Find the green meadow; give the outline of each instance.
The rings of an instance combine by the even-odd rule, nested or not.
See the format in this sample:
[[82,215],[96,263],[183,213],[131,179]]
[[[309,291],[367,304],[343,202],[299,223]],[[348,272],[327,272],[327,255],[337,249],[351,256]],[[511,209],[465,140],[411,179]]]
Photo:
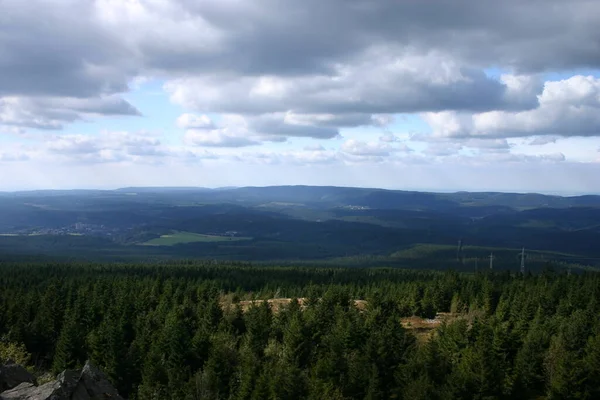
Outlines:
[[221,236],[201,234],[189,232],[174,232],[174,233],[163,235],[158,238],[152,239],[146,242],[142,243],[142,245],[151,246],[172,246],[180,244],[185,244],[197,242],[225,242],[251,240],[253,238],[247,237],[237,237]]

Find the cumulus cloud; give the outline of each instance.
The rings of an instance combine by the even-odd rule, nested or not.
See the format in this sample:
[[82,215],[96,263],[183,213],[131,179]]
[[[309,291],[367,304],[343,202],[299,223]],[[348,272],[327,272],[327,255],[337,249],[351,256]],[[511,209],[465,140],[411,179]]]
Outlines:
[[29,155],[27,153],[19,152],[0,152],[0,162],[15,162],[26,161],[30,159]]
[[[247,159],[267,163],[351,163],[402,160],[415,163],[452,159],[550,163],[565,160],[563,153],[529,156],[517,154],[506,138],[533,137],[529,144],[538,145],[569,136],[600,136],[600,79],[588,75],[543,82],[549,71],[569,77],[574,70],[600,70],[600,2],[587,0],[504,0],[409,1],[317,0],[294,1],[188,0],[0,0],[0,131],[24,138],[23,130],[60,130],[72,122],[94,120],[103,116],[141,115],[125,94],[148,78],[160,83],[173,104],[183,107],[175,125],[184,131],[182,137],[170,138],[169,146],[151,135],[133,133],[86,135],[37,133],[40,137],[33,150],[15,151],[15,155],[87,162],[114,162],[170,159],[193,160],[224,156],[244,159],[237,148],[284,141],[290,138],[338,139],[343,129],[365,127],[364,137],[344,142],[338,150],[318,148],[279,152],[248,152]],[[432,130],[431,135],[414,135],[410,141],[422,141],[414,152],[390,128],[396,117],[401,114],[419,113]]]
[[[126,91],[139,77],[156,76],[171,78],[165,87],[175,102],[200,112],[218,112],[238,114],[293,113],[300,115],[334,115],[311,125],[338,127],[387,124],[390,114],[408,112],[523,110],[534,107],[540,87],[539,79],[526,75],[504,75],[499,79],[491,78],[482,71],[492,65],[519,71],[563,70],[567,68],[600,67],[599,43],[595,34],[600,18],[598,3],[582,0],[566,2],[555,0],[524,2],[513,0],[501,2],[467,0],[426,2],[382,0],[372,4],[357,0],[282,2],[263,0],[247,3],[239,1],[139,0],[134,1],[96,0],[92,2],[39,0],[28,1],[4,0],[0,6],[5,34],[0,39],[0,96],[79,98],[97,98]],[[49,128],[70,121],[42,117],[32,122],[16,119],[10,123]],[[542,9],[545,18],[538,18]]]
[[381,142],[390,143],[396,142],[400,140],[397,136],[391,133],[387,133],[387,134],[380,136],[379,139]]
[[473,138],[458,138],[430,137],[423,135],[417,137],[416,142],[421,142],[426,144],[426,148],[422,152],[428,156],[437,157],[462,156],[472,157],[474,156],[466,153],[475,151],[477,155],[487,155],[491,153],[509,153],[513,146],[505,139]]
[[372,141],[368,142],[352,139],[344,141],[340,147],[339,151],[341,159],[347,162],[354,163],[363,163],[374,162],[378,163],[397,158],[401,155],[406,156],[414,151],[407,145],[403,143],[398,145],[392,145],[392,144],[380,141]]
[[162,157],[173,156],[177,153],[163,144],[153,133],[144,132],[108,131],[104,131],[94,135],[74,134],[54,134],[39,138],[38,151],[40,157],[56,161],[63,161],[81,163],[104,163],[130,161],[139,161],[155,162]]
[[184,138],[185,144],[193,146],[216,147],[242,147],[255,145],[259,144],[259,142],[240,136],[238,132],[232,131],[226,128],[221,128],[223,129],[203,130],[191,129],[186,132]]
[[325,148],[321,145],[309,145],[302,148],[306,151],[325,151]]
[[506,139],[481,139],[477,138],[475,139],[469,139],[464,141],[463,143],[465,147],[497,151],[503,151],[508,150],[512,147]]
[[338,136],[339,132],[337,128],[328,126],[329,122],[326,118],[324,121],[324,126],[319,124],[323,121],[311,116],[308,118],[289,118],[287,114],[274,113],[272,114],[267,114],[255,117],[248,118],[249,124],[249,128],[258,133],[266,137],[270,136],[293,137],[305,137],[329,139]]
[[535,155],[515,154],[510,153],[498,154],[494,155],[488,159],[489,161],[506,162],[525,162],[529,163],[534,162],[544,162],[551,163],[562,162],[566,160],[565,154],[559,152],[557,153],[552,153]]
[[295,75],[328,73],[337,61],[363,54],[373,43],[448,52],[470,64],[501,65],[524,71],[534,71],[599,66],[598,39],[595,33],[599,20],[599,5],[594,1],[574,0],[567,3],[561,0],[504,1],[500,4],[491,0],[460,0],[451,2],[436,0],[425,2],[384,0],[376,2],[334,0],[326,1],[281,2],[270,0],[260,0],[251,2],[210,0],[199,2],[188,0],[166,1],[136,1],[100,0],[94,6],[95,23],[91,27],[122,33],[127,45],[143,55],[142,61],[156,69],[210,72],[233,71],[245,75]]
[[98,98],[44,97],[39,98],[23,97],[0,97],[0,124],[41,129],[60,129],[67,123],[99,116],[122,115],[139,116],[140,112],[133,106],[122,98],[117,96],[98,97]]
[[453,137],[457,138],[474,137],[502,138],[550,135],[563,137],[578,136],[600,136],[600,79],[590,76],[577,76],[558,81],[550,81],[545,83],[543,92],[539,96],[539,106],[531,110],[515,112],[505,111],[494,111],[471,114],[460,113],[452,111],[446,111],[438,113],[427,113],[423,115],[424,120],[431,126],[434,137]]
[[284,151],[278,152],[266,152],[262,151],[250,153],[245,153],[237,160],[239,161],[248,162],[256,164],[277,165],[291,165],[306,166],[326,164],[339,163],[340,161],[340,157],[339,152],[323,150],[305,150]]
[[457,154],[461,150],[465,147],[460,143],[452,142],[432,142],[428,143],[427,147],[424,151],[424,154],[431,156],[438,157],[443,156],[441,157],[449,156]]
[[208,116],[204,115],[200,115],[200,116],[188,113],[186,113],[177,118],[176,124],[179,128],[184,129],[214,129],[215,126],[212,120]]
[[341,147],[341,151],[348,154],[358,156],[388,156],[394,149],[388,145],[375,142],[371,142],[369,143],[352,139],[350,139],[343,143]]
[[248,123],[243,117],[235,115],[228,115],[223,117],[221,123],[217,124],[205,115],[198,116],[193,114],[183,114],[177,119],[176,124],[181,128],[186,130],[183,139],[184,144],[189,146],[212,147],[242,147],[256,145],[261,143],[253,137],[253,133],[248,128]]
[[217,124],[205,115],[199,116],[187,113],[180,116],[176,122],[176,126],[186,130],[184,140],[188,145],[218,147],[241,147],[255,145],[264,142],[281,142],[286,141],[288,137],[299,137],[325,139],[329,139],[339,135],[339,129],[331,126],[331,119],[326,115],[297,115],[289,113],[274,113],[255,116],[247,116],[236,114],[225,114],[221,116],[220,120]]
[[[482,111],[500,109],[520,109],[533,107],[537,104],[535,86],[517,79],[503,81],[488,77],[483,71],[464,66],[440,54],[430,53],[424,55],[396,53],[397,49],[385,49],[375,50],[363,59],[344,64],[338,64],[329,75],[306,75],[295,77],[279,76],[204,76],[178,79],[168,82],[165,87],[174,102],[190,109],[214,112],[257,114],[293,111],[298,114],[332,113],[340,115],[340,119],[352,118],[352,125],[378,124],[384,122],[379,114],[450,110]],[[337,126],[347,125],[340,121]]]
[[556,141],[560,138],[556,136],[536,136],[532,138],[532,139],[528,144],[533,146],[544,145],[552,143],[556,143]]

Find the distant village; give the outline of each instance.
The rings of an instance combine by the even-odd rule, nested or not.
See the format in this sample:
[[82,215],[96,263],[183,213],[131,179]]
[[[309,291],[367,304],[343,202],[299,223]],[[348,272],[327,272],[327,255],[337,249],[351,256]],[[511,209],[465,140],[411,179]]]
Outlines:
[[112,236],[122,232],[122,229],[109,227],[102,225],[79,223],[67,226],[56,228],[30,228],[18,230],[11,233],[18,235],[71,235],[104,236]]
[[[3,235],[18,236],[34,236],[51,235],[55,236],[60,235],[64,236],[68,235],[75,236],[99,236],[110,237],[117,236],[126,231],[131,231],[135,227],[125,228],[116,228],[103,225],[80,223],[76,223],[68,226],[55,228],[33,228],[19,229],[8,233],[4,233]],[[241,236],[238,231],[228,230],[230,231],[208,232],[202,234],[211,236],[232,237],[237,237]]]

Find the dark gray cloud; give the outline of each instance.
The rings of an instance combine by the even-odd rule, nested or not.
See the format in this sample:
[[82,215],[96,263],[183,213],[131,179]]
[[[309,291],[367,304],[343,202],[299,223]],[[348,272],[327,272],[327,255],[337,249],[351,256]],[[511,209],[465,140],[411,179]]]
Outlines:
[[[250,2],[239,0],[147,0],[131,1],[109,0],[1,0],[0,7],[0,98],[36,101],[40,106],[11,112],[10,118],[4,115],[0,123],[39,128],[59,128],[90,113],[135,115],[138,111],[125,104],[88,104],[84,103],[127,91],[132,78],[143,75],[165,78],[173,100],[195,111],[246,114],[294,113],[298,115],[331,114],[334,118],[315,121],[300,128],[295,124],[258,121],[253,122],[267,135],[332,137],[339,127],[376,124],[373,114],[456,111],[478,113],[494,110],[513,111],[536,109],[541,82],[525,76],[540,72],[600,68],[600,3],[595,0],[454,0],[377,0],[310,0],[300,1],[258,0]],[[40,100],[44,98],[82,99],[80,106],[57,108]],[[485,71],[493,66],[517,75],[492,79]]]
[[297,124],[288,123],[285,119],[285,115],[277,115],[269,114],[249,119],[248,128],[260,135],[268,136],[301,137],[307,137],[329,139],[338,136],[339,132],[337,128],[331,128],[333,127],[301,123]]
[[41,0],[26,1],[14,0],[3,0],[0,4],[0,23],[2,30],[0,37],[0,96],[44,96],[89,97],[110,94],[127,90],[129,79],[135,70],[129,68],[128,51],[118,39],[118,33],[105,30],[96,22],[94,1],[83,1],[67,0],[63,1]]
[[20,95],[91,96],[125,91],[130,78],[141,73],[153,72],[166,74],[223,73],[238,75],[276,75],[281,76],[332,75],[340,64],[354,64],[372,54],[372,48],[385,48],[394,54],[408,48],[415,54],[440,53],[474,68],[496,66],[523,71],[561,70],[575,68],[600,68],[600,3],[594,0],[532,0],[528,1],[456,0],[405,1],[387,0],[307,0],[302,2],[270,0],[248,2],[236,0],[209,0],[200,2],[189,0],[171,0],[130,2],[109,0],[60,1],[48,0],[3,0],[0,4],[0,21],[4,33],[0,38],[0,95]]
[[124,91],[127,87],[128,79],[141,72],[185,73],[224,72],[242,75],[329,75],[340,62],[352,64],[366,56],[373,47],[385,47],[389,49],[410,49],[419,54],[438,51],[475,67],[499,66],[525,71],[534,71],[600,67],[600,4],[594,0],[532,0],[528,1],[456,0],[405,1],[385,0],[319,0],[293,1],[259,0],[251,2],[211,0],[200,2],[189,0],[123,2],[111,0],[62,1],[48,0],[4,0],[0,5],[0,16],[4,34],[0,38],[0,94],[34,95],[89,96]]
[[556,141],[561,137],[549,136],[535,136],[528,144],[533,146],[544,145],[552,143],[556,143]]
[[64,124],[100,115],[106,116],[111,115],[120,115],[139,116],[140,112],[128,102],[117,96],[110,96],[106,97],[87,98],[55,97],[0,97],[0,124],[41,129],[61,129]]
[[438,55],[417,56],[408,54],[395,57],[378,50],[375,61],[365,61],[361,64],[339,66],[334,75],[328,76],[279,77],[217,76],[178,79],[170,82],[165,86],[173,101],[191,109],[202,111],[249,114],[256,114],[291,111],[298,114],[329,113],[339,115],[339,126],[348,125],[347,121],[354,119],[353,124],[373,123],[371,114],[410,113],[428,111],[457,110],[477,112],[497,109],[516,110],[537,107],[537,96],[542,85],[529,83],[533,79],[521,77],[507,77],[502,81],[488,77],[481,71],[463,67]]
[[219,53],[225,61],[220,66],[257,74],[321,72],[339,60],[354,56],[374,43],[383,43],[428,50],[442,50],[478,65],[500,65],[524,71],[536,71],[583,67],[600,68],[600,35],[597,29],[600,19],[600,4],[594,0],[533,0],[529,1],[507,0],[500,2],[489,0],[432,0],[428,1],[364,0],[308,0],[300,2],[269,0],[260,0],[249,3],[238,1],[206,1],[178,0],[179,4],[191,14],[201,16],[222,32],[226,44]]

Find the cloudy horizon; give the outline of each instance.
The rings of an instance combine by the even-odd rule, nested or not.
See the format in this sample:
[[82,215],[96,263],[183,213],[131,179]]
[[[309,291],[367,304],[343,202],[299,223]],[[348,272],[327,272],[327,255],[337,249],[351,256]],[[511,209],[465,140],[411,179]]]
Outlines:
[[112,188],[135,186],[256,186],[298,184],[352,186],[435,191],[500,191],[578,194],[600,192],[600,5],[596,0],[457,1],[330,0],[320,1],[240,0],[0,0],[0,191],[41,189]]

